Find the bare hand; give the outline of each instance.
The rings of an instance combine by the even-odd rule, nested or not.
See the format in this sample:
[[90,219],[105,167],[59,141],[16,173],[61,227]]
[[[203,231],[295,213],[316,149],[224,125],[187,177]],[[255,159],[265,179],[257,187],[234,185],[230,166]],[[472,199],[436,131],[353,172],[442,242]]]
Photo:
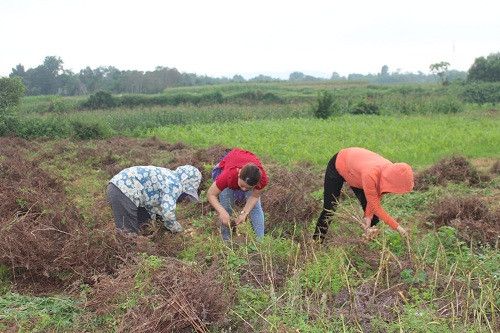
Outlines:
[[230,226],[230,216],[226,211],[222,211],[224,212],[219,213],[219,219],[222,224],[228,227]]
[[404,239],[408,239],[408,234],[406,230],[400,226],[398,226],[396,230],[399,232],[400,236]]
[[369,228],[371,227],[371,223],[372,219],[368,217],[365,217],[363,218],[364,226],[361,228],[365,231]]
[[235,223],[237,226],[241,224],[246,221],[247,214],[241,214],[236,218]]

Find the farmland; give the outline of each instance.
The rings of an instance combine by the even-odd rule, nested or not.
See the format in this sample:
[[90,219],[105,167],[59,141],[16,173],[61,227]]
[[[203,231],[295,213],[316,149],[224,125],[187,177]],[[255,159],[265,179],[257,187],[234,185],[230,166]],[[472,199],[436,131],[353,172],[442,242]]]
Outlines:
[[[87,97],[67,98],[56,96],[25,98],[15,114],[11,134],[0,138],[0,331],[49,332],[401,332],[499,332],[500,280],[498,243],[500,150],[499,111],[494,105],[477,105],[461,100],[461,86],[377,86],[324,82],[320,83],[235,85],[169,89],[160,96],[115,96],[114,107],[81,108]],[[340,149],[352,146],[366,147],[392,160],[410,163],[416,174],[416,189],[405,195],[387,195],[381,205],[411,233],[408,243],[384,224],[377,239],[364,242],[359,224],[363,213],[352,191],[346,187],[324,243],[312,242],[311,235],[321,209],[323,172],[330,157]],[[115,173],[131,165],[156,165],[171,168],[186,164],[197,166],[203,174],[199,203],[180,201],[176,212],[185,232],[171,235],[158,223],[150,223],[138,237],[116,232],[105,194],[106,184]],[[233,146],[251,150],[262,160],[270,179],[261,199],[266,217],[266,236],[258,242],[249,223],[242,225],[229,244],[221,241],[216,214],[205,198],[213,165]],[[336,111],[327,119],[317,119],[312,114],[320,91],[331,91],[336,101]]]

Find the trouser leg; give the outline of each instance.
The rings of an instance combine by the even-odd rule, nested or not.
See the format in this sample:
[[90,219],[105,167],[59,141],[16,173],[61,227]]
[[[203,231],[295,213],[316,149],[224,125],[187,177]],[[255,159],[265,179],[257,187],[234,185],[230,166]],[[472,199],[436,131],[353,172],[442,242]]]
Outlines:
[[[264,213],[261,204],[261,202],[260,197],[257,203],[254,207],[249,213],[253,228],[256,235],[259,240],[264,234]],[[251,195],[253,191],[247,191],[245,194],[247,200]]]
[[125,229],[133,232],[138,233],[138,207],[118,188],[113,184],[109,183],[106,190],[106,194],[112,210],[115,223],[115,226],[120,229]]
[[[351,187],[362,206],[363,210],[363,212],[366,211],[367,202],[365,194],[363,190],[363,189],[352,187]],[[374,215],[371,222],[371,226],[376,226],[379,221],[379,220],[378,216]]]
[[323,208],[317,222],[313,238],[323,240],[328,230],[330,220],[337,205],[341,190],[345,180],[338,172],[335,167],[337,155],[336,153],[329,162],[325,173],[324,184],[324,195],[323,202],[324,200]]
[[[219,201],[224,208],[228,213],[231,217],[234,209],[234,190],[227,188],[226,187],[219,195]],[[223,239],[225,240],[229,240],[230,238],[230,229],[228,226],[222,225],[220,227],[220,231]]]

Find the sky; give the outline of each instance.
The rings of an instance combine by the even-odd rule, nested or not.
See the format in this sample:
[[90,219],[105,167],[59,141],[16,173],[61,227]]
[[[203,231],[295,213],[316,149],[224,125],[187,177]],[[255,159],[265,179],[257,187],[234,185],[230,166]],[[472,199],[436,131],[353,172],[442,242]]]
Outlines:
[[157,66],[175,68],[180,72],[231,78],[235,75],[241,75],[247,79],[263,74],[277,78],[288,79],[290,73],[297,71],[312,76],[330,78],[334,71],[340,75],[379,73],[384,65],[389,66],[389,72],[421,72],[428,74],[430,65],[444,61],[450,63],[450,69],[467,71],[477,58],[500,52],[500,0],[459,1],[455,0],[423,0],[415,1],[393,0],[309,0],[305,1],[259,0],[30,0],[0,0],[0,76],[8,76],[17,64],[22,64],[26,70],[41,65],[47,55],[61,58],[64,69],[77,73],[82,69],[112,66],[122,70],[154,71]]

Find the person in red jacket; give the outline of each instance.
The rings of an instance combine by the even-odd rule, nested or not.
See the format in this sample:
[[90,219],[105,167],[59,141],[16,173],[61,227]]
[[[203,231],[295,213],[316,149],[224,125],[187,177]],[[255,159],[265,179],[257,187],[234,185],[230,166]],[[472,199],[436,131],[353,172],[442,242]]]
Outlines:
[[268,181],[267,176],[261,163],[257,157],[249,151],[236,148],[232,150],[217,164],[212,172],[213,183],[207,192],[207,198],[209,202],[218,213],[221,224],[221,235],[224,240],[230,240],[230,217],[234,209],[234,204],[235,198],[240,199],[246,198],[246,203],[242,211],[237,213],[235,224],[238,225],[244,222],[249,214],[257,238],[261,238],[264,234],[264,214],[261,205],[260,196]]
[[380,203],[382,196],[387,193],[394,193],[403,194],[411,191],[414,185],[413,171],[407,163],[394,163],[375,153],[363,148],[353,147],[343,149],[333,156],[329,162],[326,170],[324,182],[324,204],[323,209],[318,219],[313,237],[314,239],[323,241],[328,229],[330,219],[337,205],[342,187],[345,181],[351,187],[362,206],[364,211],[364,230],[376,225],[380,218],[393,229],[398,231],[402,237],[406,237],[408,233],[390,215],[385,212]]

